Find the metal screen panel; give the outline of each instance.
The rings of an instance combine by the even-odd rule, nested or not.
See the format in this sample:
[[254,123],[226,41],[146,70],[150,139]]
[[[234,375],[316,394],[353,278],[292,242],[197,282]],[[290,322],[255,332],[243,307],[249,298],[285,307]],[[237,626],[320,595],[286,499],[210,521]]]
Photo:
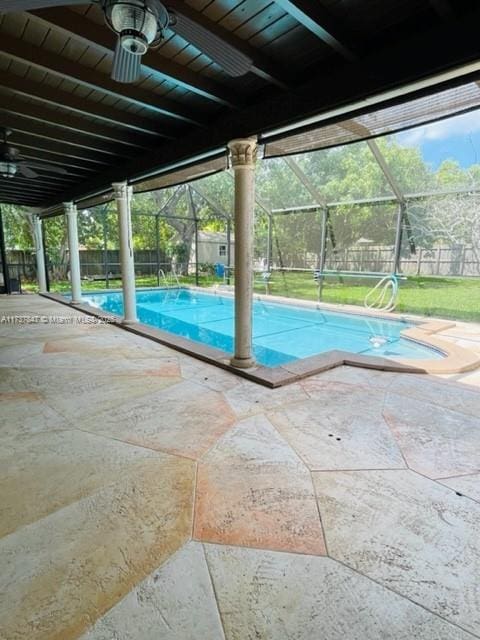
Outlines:
[[265,157],[273,157],[293,154],[339,146],[361,140],[393,133],[432,122],[480,107],[480,88],[477,83],[471,83],[426,96],[344,120],[337,123],[320,126],[299,133],[283,136],[277,139],[265,140]]

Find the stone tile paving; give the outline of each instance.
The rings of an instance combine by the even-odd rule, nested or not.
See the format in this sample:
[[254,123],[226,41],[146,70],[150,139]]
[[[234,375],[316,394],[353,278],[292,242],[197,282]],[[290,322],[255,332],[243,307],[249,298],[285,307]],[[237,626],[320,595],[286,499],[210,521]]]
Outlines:
[[[447,330],[438,335],[444,340],[450,341],[464,348],[469,349],[475,353],[480,354],[480,323],[466,323],[460,322],[454,327]],[[478,370],[444,376],[446,378],[475,388],[480,389],[480,370]]]
[[284,437],[299,454],[310,470],[374,468],[400,468],[405,466],[401,451],[382,413],[384,402],[384,392],[367,387],[337,383],[326,383],[320,391],[317,387],[315,394],[308,400],[290,404],[268,414],[270,419]]
[[[431,478],[438,478],[474,473],[480,470],[480,448],[479,444],[480,424],[480,410],[476,416],[438,406],[430,401],[426,402],[411,397],[407,399],[402,396],[387,392],[384,408],[384,416],[404,455],[406,462],[411,469]],[[471,396],[469,409],[474,412],[474,400]],[[462,404],[461,409],[468,409]],[[443,395],[444,391],[438,390]]]
[[198,467],[194,537],[199,540],[244,546],[322,555],[325,551],[323,536],[312,480],[307,468],[264,416],[260,415],[239,422],[202,458]]
[[314,473],[314,481],[325,530],[329,555],[394,591],[425,607],[429,610],[473,633],[480,633],[480,587],[479,576],[480,504],[464,497],[457,496],[455,492],[409,470],[326,472]]
[[441,479],[440,483],[455,490],[457,494],[467,496],[480,503],[480,473],[468,475]]
[[[44,315],[79,319],[74,324],[0,324],[0,636],[4,640],[315,640],[463,640],[480,637],[480,393],[473,372],[443,380],[429,376],[393,374],[343,366],[278,390],[269,390],[110,325],[89,325],[78,311],[35,296],[0,297],[0,315]],[[448,330],[450,340],[480,345],[480,327],[461,324]]]

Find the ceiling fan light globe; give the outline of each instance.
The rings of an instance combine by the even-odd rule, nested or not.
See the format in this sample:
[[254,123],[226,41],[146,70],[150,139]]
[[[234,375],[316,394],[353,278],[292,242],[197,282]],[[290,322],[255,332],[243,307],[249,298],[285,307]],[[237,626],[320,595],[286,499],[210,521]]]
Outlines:
[[[158,37],[160,22],[160,17],[156,4],[145,0],[110,0],[106,5],[105,9],[107,20],[110,24],[112,28],[122,39],[122,47],[134,54],[141,55],[146,52],[148,45],[155,41]],[[137,44],[140,51],[134,51],[131,47],[136,48]]]

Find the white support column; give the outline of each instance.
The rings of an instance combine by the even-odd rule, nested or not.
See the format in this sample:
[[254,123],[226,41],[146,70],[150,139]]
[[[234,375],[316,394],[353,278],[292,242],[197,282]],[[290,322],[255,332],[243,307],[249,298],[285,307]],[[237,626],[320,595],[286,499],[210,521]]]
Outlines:
[[80,268],[77,219],[78,213],[75,203],[71,202],[65,202],[64,207],[67,220],[67,229],[69,253],[70,276],[71,286],[71,296],[72,294],[71,304],[79,304],[82,302],[81,295],[81,281]]
[[255,364],[252,351],[252,310],[253,288],[253,229],[255,198],[255,166],[257,154],[257,138],[245,138],[231,141],[228,146],[230,151],[235,180],[235,339],[235,352],[231,362],[233,366],[241,368],[249,368]]
[[131,214],[130,203],[132,195],[132,188],[128,186],[127,182],[112,183],[115,196],[118,215],[120,246],[120,254],[122,281],[124,310],[123,323],[133,323],[137,321],[136,308],[135,274],[132,235]]
[[32,219],[33,225],[33,231],[36,255],[37,279],[39,289],[39,293],[47,293],[47,282],[43,246],[42,221],[38,215],[33,215]]

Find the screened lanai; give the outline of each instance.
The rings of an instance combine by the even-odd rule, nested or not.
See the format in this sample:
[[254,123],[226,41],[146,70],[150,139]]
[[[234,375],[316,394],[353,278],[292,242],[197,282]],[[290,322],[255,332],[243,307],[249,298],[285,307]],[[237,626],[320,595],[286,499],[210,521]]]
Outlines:
[[[463,122],[476,117],[480,91],[474,82],[387,108],[334,125],[306,125],[307,132],[280,134],[261,146],[261,157],[257,160],[252,262],[255,292],[363,305],[366,297],[384,276],[399,276],[399,290],[391,306],[407,297],[401,310],[453,318],[476,319],[476,310],[459,309],[457,302],[448,303],[450,289],[460,277],[473,286],[480,272],[478,250],[479,173],[475,164],[463,171],[447,153],[435,169],[426,164],[413,147],[403,145],[403,140],[444,123]],[[229,167],[226,153],[217,158],[133,185],[132,214],[137,286],[184,284],[234,285],[234,172]],[[81,275],[87,287],[121,286],[118,227],[111,191],[101,196],[78,203]],[[52,290],[69,289],[66,223],[58,208],[42,216]],[[421,308],[408,307],[410,296],[428,286],[438,289],[435,299]],[[208,260],[197,260],[199,233],[205,243],[216,234],[217,245]],[[420,278],[431,277],[430,285]]]
[[[121,285],[133,319],[135,272],[130,226],[131,191],[153,188],[154,181],[173,185],[212,170],[211,163],[224,163],[230,153],[235,177],[235,252],[237,329],[250,324],[252,265],[251,198],[254,180],[253,170],[259,147],[267,158],[276,154],[324,147],[362,139],[474,108],[478,99],[476,46],[473,25],[476,8],[466,1],[454,9],[435,2],[402,3],[402,8],[355,7],[356,24],[336,4],[329,8],[293,2],[270,3],[257,11],[240,3],[228,8],[221,3],[177,2],[159,12],[166,21],[159,30],[158,49],[150,50],[129,76],[120,56],[123,45],[114,52],[114,5],[74,2],[72,7],[13,1],[4,4],[1,16],[2,58],[7,73],[2,82],[5,148],[16,156],[20,175],[0,183],[3,202],[28,205],[42,219],[66,210],[73,302],[79,302],[81,273],[76,213],[80,208],[111,200],[112,184],[120,218],[118,251],[126,257]],[[269,271],[275,245],[280,269],[286,252],[273,238],[273,218],[264,258]],[[319,268],[326,266],[328,234],[322,232]],[[159,266],[162,256],[155,240],[148,263]],[[398,219],[394,264],[399,262],[402,220]],[[42,232],[39,219],[31,224],[38,242]],[[398,204],[404,197],[389,183]],[[64,247],[57,257],[64,260]]]
[[[328,154],[310,152],[305,156],[284,157],[269,161],[261,161],[258,168],[255,231],[255,258],[260,270],[262,258],[266,271],[299,269],[308,270],[317,269],[328,262],[329,270],[413,273],[428,275],[478,275],[478,262],[470,247],[464,247],[463,268],[448,267],[447,248],[443,257],[433,249],[435,256],[420,256],[420,236],[428,235],[431,241],[448,238],[449,217],[446,210],[443,220],[429,221],[422,218],[433,217],[439,206],[467,208],[465,222],[472,220],[471,232],[475,234],[478,193],[476,175],[448,175],[448,185],[435,184],[435,175],[413,175],[409,186],[399,184],[409,178],[400,172],[400,182],[393,177],[377,143],[370,141],[343,150],[344,156],[350,152],[355,163],[366,162],[365,169],[371,184],[354,186],[355,174],[349,176],[358,197],[336,199],[335,186],[327,182],[326,193],[330,195],[330,201],[322,193],[317,165],[327,160]],[[150,275],[155,275],[165,262],[166,239],[161,236],[158,224],[161,219],[184,221],[192,237],[191,246],[201,226],[224,228],[226,241],[231,253],[232,243],[227,241],[233,222],[233,176],[228,172],[159,191],[148,192],[134,199],[132,210],[133,221],[139,220],[139,228],[133,227],[134,240],[142,235],[150,236],[150,250],[160,257],[149,256]],[[114,243],[116,225],[114,209],[111,202],[80,210],[80,242],[88,241],[89,234],[98,236],[96,225],[101,225],[103,248]],[[376,233],[386,234],[384,254],[376,255],[375,241],[368,238]],[[153,216],[155,220],[148,228],[142,229],[141,216]],[[340,255],[346,242],[354,252],[351,257]],[[89,273],[87,260],[84,276],[101,276],[101,270]],[[462,234],[452,235],[451,241],[458,245]],[[329,161],[339,166],[343,159],[339,157]],[[395,152],[386,139],[387,153]],[[293,228],[304,236],[296,240]],[[139,268],[144,259],[137,257],[136,264]],[[364,189],[375,190],[369,198]],[[194,252],[192,256],[191,268],[195,269]],[[359,241],[365,246],[351,247]],[[101,220],[109,217],[106,227]],[[322,254],[322,237],[326,244]],[[329,155],[342,154],[341,149]]]
[[[0,296],[0,638],[10,640],[471,640],[480,637],[480,468],[479,175],[477,159],[480,67],[478,40],[480,8],[475,0],[173,0],[0,0],[0,283],[7,294]],[[442,126],[456,132],[465,157],[438,137]],[[436,157],[427,152],[436,135]]]

